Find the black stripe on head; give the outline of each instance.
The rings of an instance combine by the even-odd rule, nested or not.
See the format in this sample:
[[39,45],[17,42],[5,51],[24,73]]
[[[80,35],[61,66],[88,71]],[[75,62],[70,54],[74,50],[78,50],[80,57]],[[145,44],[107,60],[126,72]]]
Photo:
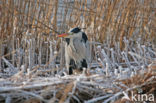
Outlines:
[[86,43],[86,42],[88,39],[87,35],[83,32],[82,34],[82,38],[85,43]]
[[77,33],[81,31],[81,29],[77,27],[75,28],[74,28],[69,32]]

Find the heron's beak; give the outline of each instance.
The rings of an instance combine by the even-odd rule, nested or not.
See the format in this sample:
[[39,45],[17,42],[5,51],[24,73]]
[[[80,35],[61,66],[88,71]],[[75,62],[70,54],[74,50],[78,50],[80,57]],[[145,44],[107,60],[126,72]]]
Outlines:
[[66,33],[62,33],[64,34],[59,34],[58,37],[65,37],[69,35]]

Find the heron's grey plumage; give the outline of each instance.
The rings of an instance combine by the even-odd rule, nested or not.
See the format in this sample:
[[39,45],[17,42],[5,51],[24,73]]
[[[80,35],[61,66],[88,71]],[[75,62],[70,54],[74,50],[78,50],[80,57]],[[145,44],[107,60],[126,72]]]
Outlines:
[[[86,66],[90,61],[90,47],[88,39],[85,33],[80,30],[76,28],[76,30],[75,31],[73,29],[69,31],[69,33],[73,33],[73,34],[68,36],[67,38],[70,39],[70,43],[68,39],[68,42],[66,42],[65,47],[65,53],[66,67],[69,69],[71,65],[71,60],[74,60],[74,62],[76,66],[77,67],[72,69],[78,69],[82,68],[81,69],[85,67],[86,68],[88,67]],[[85,35],[85,38],[83,38],[83,35]],[[75,32],[73,32],[70,31],[74,31]]]

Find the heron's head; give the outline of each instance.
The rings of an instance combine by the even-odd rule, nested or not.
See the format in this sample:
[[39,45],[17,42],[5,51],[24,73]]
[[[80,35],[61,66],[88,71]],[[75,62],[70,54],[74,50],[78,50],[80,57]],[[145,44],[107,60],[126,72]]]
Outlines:
[[77,37],[81,37],[82,32],[80,28],[78,27],[74,28],[73,28],[68,31],[68,33],[66,33],[58,35],[58,37],[70,38]]

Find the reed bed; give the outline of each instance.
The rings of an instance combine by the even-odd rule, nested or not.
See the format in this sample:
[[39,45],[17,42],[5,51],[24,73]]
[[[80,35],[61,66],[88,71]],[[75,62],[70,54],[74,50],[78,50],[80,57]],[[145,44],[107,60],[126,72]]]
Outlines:
[[[68,102],[73,103],[77,102],[79,103],[84,102],[89,103],[100,102],[125,103],[127,100],[121,99],[123,96],[123,92],[130,94],[131,91],[137,92],[137,88],[141,88],[144,93],[151,93],[155,94],[156,88],[155,80],[156,58],[156,0],[1,0],[0,3],[0,102],[11,103],[43,103],[41,102],[50,103],[58,102],[61,103]],[[63,39],[57,38],[57,34],[68,32],[69,29],[74,27],[81,27],[86,33],[90,41],[92,62],[90,63],[90,67],[87,71],[87,74],[83,73],[70,76],[66,75],[66,72],[64,56],[64,43]]]

